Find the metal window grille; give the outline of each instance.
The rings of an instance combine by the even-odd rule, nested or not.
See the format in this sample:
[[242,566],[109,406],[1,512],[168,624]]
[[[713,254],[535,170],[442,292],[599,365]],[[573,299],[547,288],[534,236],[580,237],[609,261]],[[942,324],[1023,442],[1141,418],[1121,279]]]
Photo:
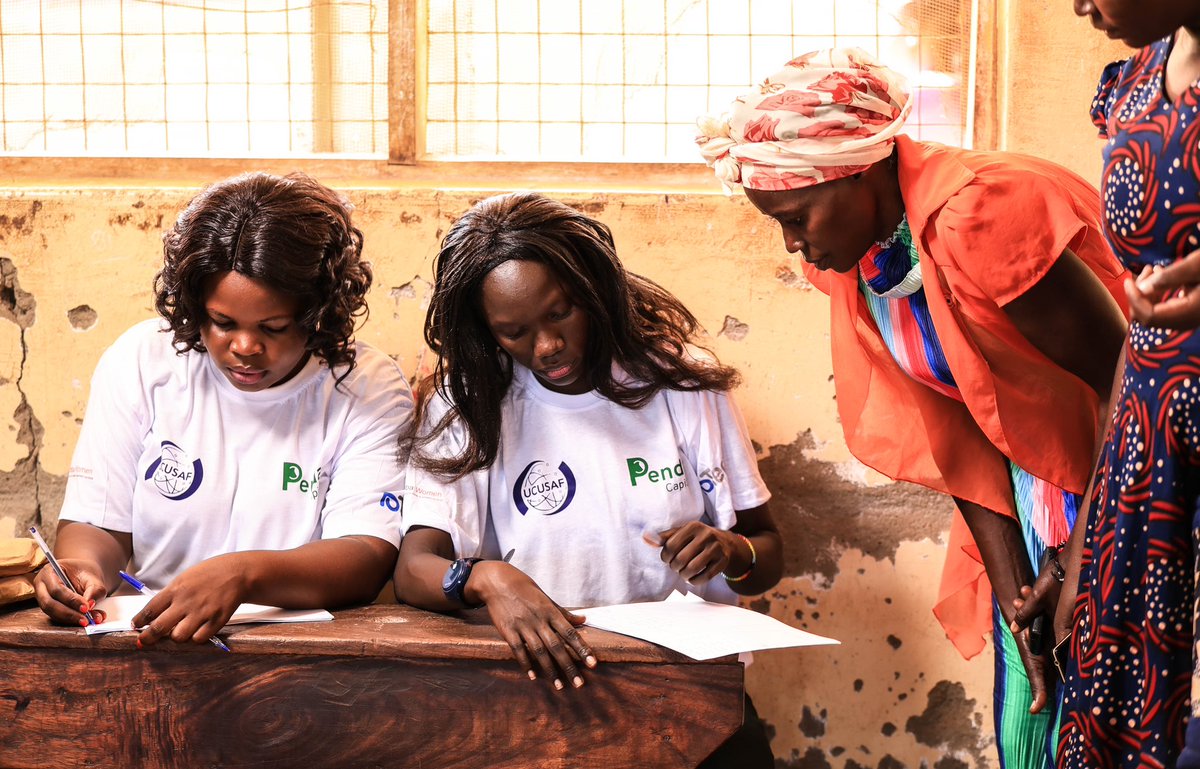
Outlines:
[[971,0],[427,0],[425,155],[445,159],[501,158],[511,160],[695,162],[695,118],[701,114],[723,111],[734,97],[802,52],[836,45],[858,45],[909,77],[916,101],[907,132],[917,138],[968,145],[974,23]]
[[303,0],[0,0],[0,153],[14,155],[213,156],[284,157],[328,153],[386,156],[388,148],[387,0],[344,2]]

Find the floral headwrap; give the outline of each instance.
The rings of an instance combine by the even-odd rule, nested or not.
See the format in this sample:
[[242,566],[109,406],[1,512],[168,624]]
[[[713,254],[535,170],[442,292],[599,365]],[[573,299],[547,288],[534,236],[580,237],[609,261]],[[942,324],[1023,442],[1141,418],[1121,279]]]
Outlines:
[[900,131],[912,107],[903,76],[879,64],[859,47],[820,50],[797,57],[750,92],[734,100],[730,113],[721,118],[705,117],[697,122],[701,134],[696,140],[702,155],[728,190],[733,184],[761,190],[796,189],[855,174],[890,155],[895,135]]

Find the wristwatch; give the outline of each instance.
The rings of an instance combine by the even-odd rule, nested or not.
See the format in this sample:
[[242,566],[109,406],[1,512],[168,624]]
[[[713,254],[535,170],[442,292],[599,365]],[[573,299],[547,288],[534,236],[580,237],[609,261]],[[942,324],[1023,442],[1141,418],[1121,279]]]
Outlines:
[[482,560],[481,558],[473,557],[469,558],[461,558],[454,561],[447,570],[442,581],[442,589],[447,598],[467,608],[476,608],[483,604],[472,604],[467,601],[464,594],[465,587],[472,571],[474,564]]

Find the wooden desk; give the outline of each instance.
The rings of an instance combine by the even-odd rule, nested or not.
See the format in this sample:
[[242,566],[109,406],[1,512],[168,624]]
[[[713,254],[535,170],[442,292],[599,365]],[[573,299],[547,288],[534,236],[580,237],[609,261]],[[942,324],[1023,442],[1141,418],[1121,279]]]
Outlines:
[[132,769],[163,767],[381,768],[504,767],[693,767],[741,725],[744,670],[732,657],[702,663],[647,643],[587,627],[582,631],[602,662],[579,691],[556,692],[546,681],[529,682],[482,611],[447,617],[391,604],[337,611],[334,622],[284,625],[244,625],[223,631],[233,654],[209,646],[164,643],[140,652],[127,632],[91,638],[77,630],[52,626],[36,607],[0,613],[0,767],[109,767]]

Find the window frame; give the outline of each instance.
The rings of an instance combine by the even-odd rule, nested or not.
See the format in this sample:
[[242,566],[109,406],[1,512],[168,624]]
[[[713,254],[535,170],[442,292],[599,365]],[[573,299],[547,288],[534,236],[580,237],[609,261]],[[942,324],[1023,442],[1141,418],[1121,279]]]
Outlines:
[[[0,156],[1,185],[22,187],[80,185],[114,179],[134,179],[192,186],[190,179],[209,180],[257,169],[283,173],[297,169],[332,183],[386,184],[429,188],[499,190],[525,187],[546,190],[589,190],[598,192],[647,191],[712,193],[721,191],[710,170],[701,164],[671,163],[532,161],[429,160],[423,157],[424,94],[421,86],[425,72],[425,0],[388,0],[388,149],[386,159],[323,155],[294,158],[242,157],[197,158],[68,156]],[[977,13],[977,50],[974,92],[967,95],[975,107],[970,129],[975,148],[992,149],[1003,146],[1003,101],[1007,96],[1000,76],[1005,61],[1004,0],[973,0]]]

